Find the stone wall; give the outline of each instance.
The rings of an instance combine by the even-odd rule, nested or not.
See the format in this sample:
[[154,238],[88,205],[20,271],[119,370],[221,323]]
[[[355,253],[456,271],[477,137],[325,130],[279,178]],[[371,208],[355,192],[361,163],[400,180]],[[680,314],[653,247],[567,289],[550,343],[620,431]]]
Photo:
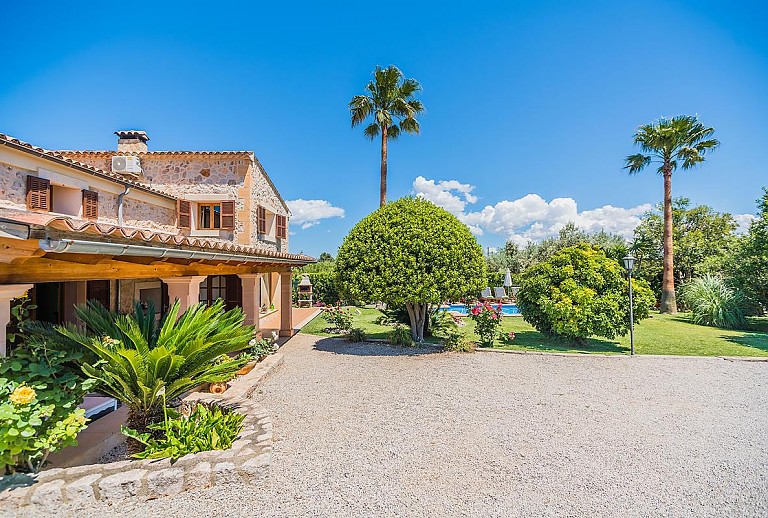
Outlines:
[[8,208],[21,209],[26,209],[26,198],[27,182],[26,177],[31,171],[22,170],[6,163],[0,163],[0,206]]
[[288,252],[288,238],[279,240],[277,239],[272,243],[263,241],[258,239],[257,212],[255,207],[259,205],[263,205],[272,209],[275,213],[289,217],[288,211],[286,210],[277,194],[270,184],[265,173],[256,161],[254,161],[252,171],[252,192],[253,208],[251,211],[251,241],[259,247],[280,252]]

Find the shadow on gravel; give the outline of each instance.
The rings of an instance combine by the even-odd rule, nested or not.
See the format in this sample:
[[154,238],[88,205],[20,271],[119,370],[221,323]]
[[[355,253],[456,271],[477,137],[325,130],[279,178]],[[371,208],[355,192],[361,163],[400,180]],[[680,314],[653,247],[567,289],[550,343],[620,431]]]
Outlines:
[[418,356],[441,353],[441,349],[428,347],[408,347],[394,346],[382,343],[362,342],[355,343],[335,338],[324,338],[315,343],[315,349],[319,351],[328,352],[336,354],[363,356]]

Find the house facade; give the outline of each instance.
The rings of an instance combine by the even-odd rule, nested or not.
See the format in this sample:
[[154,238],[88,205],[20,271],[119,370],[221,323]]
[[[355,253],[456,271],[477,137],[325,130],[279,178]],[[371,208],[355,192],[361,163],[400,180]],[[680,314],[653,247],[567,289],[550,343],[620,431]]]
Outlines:
[[[149,137],[143,131],[118,131],[115,151],[52,151],[0,134],[0,333],[5,334],[11,300],[27,292],[38,307],[34,318],[55,322],[75,321],[73,306],[94,298],[114,310],[129,311],[137,300],[163,309],[178,298],[183,308],[200,301],[210,303],[221,297],[228,307],[242,306],[248,323],[258,325],[262,316],[273,311],[279,312],[280,335],[292,334],[291,269],[314,261],[310,257],[288,253],[288,207],[253,152],[149,151]],[[0,346],[5,348],[6,336],[0,336]]]

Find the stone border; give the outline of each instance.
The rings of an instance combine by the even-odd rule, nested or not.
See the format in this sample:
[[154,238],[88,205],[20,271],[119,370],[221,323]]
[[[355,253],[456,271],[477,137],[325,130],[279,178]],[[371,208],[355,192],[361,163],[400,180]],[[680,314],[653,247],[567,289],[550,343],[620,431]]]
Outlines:
[[257,364],[251,372],[235,380],[224,394],[193,393],[183,400],[188,403],[199,401],[212,402],[245,415],[243,430],[230,449],[209,451],[186,455],[173,463],[168,459],[127,460],[103,464],[95,464],[46,470],[34,475],[17,474],[0,478],[0,511],[17,510],[26,506],[53,509],[65,504],[83,505],[93,501],[114,502],[129,498],[152,499],[180,493],[189,490],[208,488],[234,482],[258,484],[267,477],[272,451],[272,421],[266,409],[250,399],[258,383],[284,362],[282,354],[274,354]]

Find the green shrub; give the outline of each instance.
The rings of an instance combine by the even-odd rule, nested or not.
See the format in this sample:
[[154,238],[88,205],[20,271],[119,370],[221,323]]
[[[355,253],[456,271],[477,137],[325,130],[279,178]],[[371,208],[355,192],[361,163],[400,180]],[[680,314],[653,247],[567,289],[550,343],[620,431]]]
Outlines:
[[410,329],[401,324],[395,324],[393,330],[388,333],[388,337],[390,344],[394,345],[413,346],[414,342]]
[[457,325],[452,316],[446,311],[440,310],[440,307],[435,307],[430,312],[428,322],[427,335],[432,336],[445,336],[451,331],[456,329]]
[[225,312],[223,300],[219,300],[209,307],[199,304],[191,307],[177,319],[180,304],[174,302],[159,327],[155,322],[154,307],[145,311],[137,303],[133,314],[123,315],[111,312],[95,301],[76,309],[78,317],[85,325],[85,330],[57,325],[47,339],[59,338],[62,345],[78,344],[92,352],[98,361],[84,363],[82,368],[86,375],[100,382],[99,390],[125,403],[129,408],[128,423],[130,427],[142,430],[161,417],[162,401],[159,395],[164,391],[169,401],[200,384],[229,380],[248,360],[243,358],[219,359],[224,355],[245,351],[253,335],[253,326],[243,326],[244,316],[240,307]]
[[[610,339],[624,335],[629,331],[629,310],[628,283],[623,274],[623,268],[616,260],[608,258],[602,249],[586,245],[564,248],[547,259],[525,270],[522,275],[521,288],[518,294],[518,303],[525,320],[542,333],[570,340],[583,345],[587,337],[598,336]],[[648,317],[650,307],[656,300],[646,281],[634,279],[633,283],[634,291],[634,322]]]
[[50,453],[58,451],[67,446],[77,444],[76,436],[86,425],[85,411],[76,407],[82,402],[83,396],[97,384],[95,380],[84,379],[81,373],[72,370],[71,364],[80,359],[82,355],[49,349],[44,342],[30,339],[27,344],[14,350],[11,355],[0,360],[0,462],[4,467],[4,472],[27,471],[36,472],[43,467]]
[[352,342],[364,342],[367,338],[367,334],[363,328],[352,328],[347,335],[347,339]]
[[472,352],[475,348],[475,344],[468,339],[464,334],[457,329],[453,329],[448,331],[443,340],[443,345],[445,350],[457,352]]
[[475,331],[480,338],[481,345],[485,347],[491,347],[499,332],[502,322],[501,304],[495,307],[487,304],[478,304],[469,309],[469,316],[475,323]]
[[682,299],[692,312],[692,320],[697,324],[730,329],[743,329],[749,324],[744,316],[749,303],[741,292],[729,286],[723,278],[715,275],[705,275],[690,282],[684,286],[681,291]]
[[159,438],[154,438],[152,433],[140,433],[125,426],[121,427],[121,432],[145,446],[143,451],[132,454],[134,458],[148,459],[167,458],[175,460],[187,454],[215,450],[225,450],[230,448],[242,429],[242,423],[245,416],[235,412],[225,410],[214,404],[209,405],[198,403],[194,410],[188,417],[169,408],[163,421],[149,425],[149,429],[159,434]]
[[327,306],[323,312],[323,318],[332,326],[328,328],[328,332],[348,332],[352,327],[352,322],[353,318],[350,310],[339,306]]
[[253,339],[249,342],[250,350],[250,354],[257,359],[262,359],[271,354],[275,353],[278,348],[276,343],[276,339],[273,335],[272,339],[268,338]]

